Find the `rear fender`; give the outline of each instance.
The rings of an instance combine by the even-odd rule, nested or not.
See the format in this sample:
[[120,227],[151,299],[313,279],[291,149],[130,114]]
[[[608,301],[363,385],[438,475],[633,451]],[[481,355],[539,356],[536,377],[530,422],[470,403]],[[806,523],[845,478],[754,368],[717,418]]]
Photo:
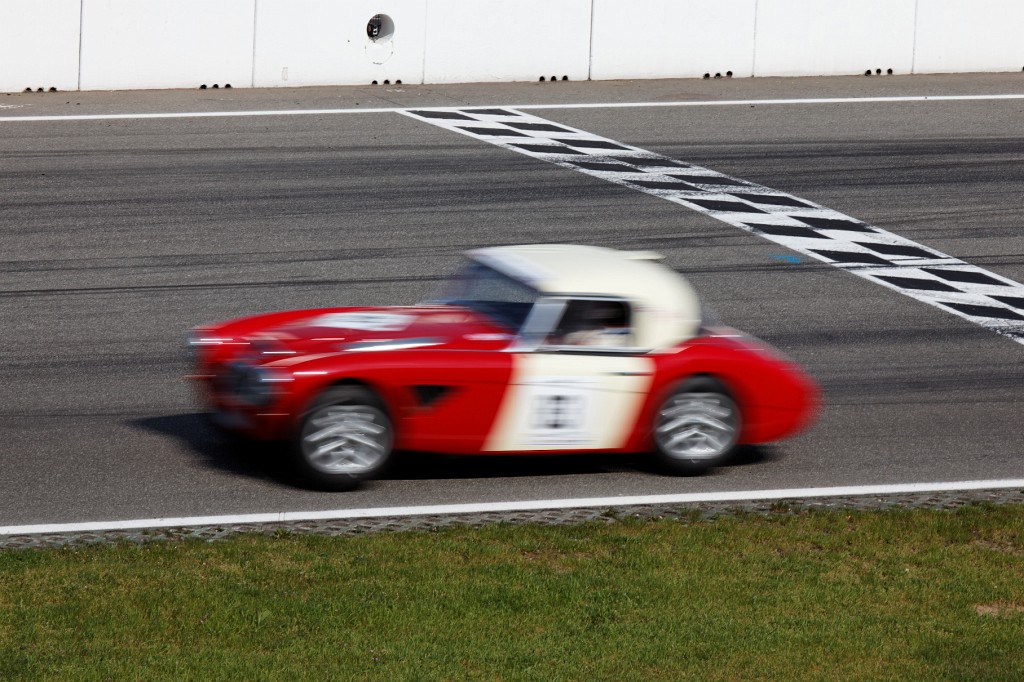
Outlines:
[[738,442],[743,444],[758,443],[774,440],[790,435],[809,425],[817,409],[817,389],[811,380],[793,363],[773,353],[766,347],[734,340],[709,337],[681,347],[675,352],[653,355],[657,368],[655,381],[631,440],[631,449],[647,451],[654,447],[651,432],[658,408],[683,380],[696,376],[708,376],[722,383],[739,408],[741,416],[741,430]]

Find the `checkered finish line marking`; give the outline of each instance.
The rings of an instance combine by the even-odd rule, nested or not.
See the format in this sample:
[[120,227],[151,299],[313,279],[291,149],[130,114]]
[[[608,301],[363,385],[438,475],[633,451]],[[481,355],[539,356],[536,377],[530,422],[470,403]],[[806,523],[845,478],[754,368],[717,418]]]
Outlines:
[[780,191],[657,154],[509,108],[472,108],[403,109],[399,113],[494,145],[665,199],[729,224],[970,321],[1024,344],[1024,285],[810,201]]

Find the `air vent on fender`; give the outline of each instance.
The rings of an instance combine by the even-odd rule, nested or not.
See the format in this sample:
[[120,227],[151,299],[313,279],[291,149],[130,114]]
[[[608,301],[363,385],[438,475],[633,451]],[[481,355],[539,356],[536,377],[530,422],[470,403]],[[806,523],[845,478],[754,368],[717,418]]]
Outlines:
[[437,385],[413,385],[412,389],[415,395],[418,405],[422,407],[430,407],[444,396],[448,394],[451,390],[451,386]]

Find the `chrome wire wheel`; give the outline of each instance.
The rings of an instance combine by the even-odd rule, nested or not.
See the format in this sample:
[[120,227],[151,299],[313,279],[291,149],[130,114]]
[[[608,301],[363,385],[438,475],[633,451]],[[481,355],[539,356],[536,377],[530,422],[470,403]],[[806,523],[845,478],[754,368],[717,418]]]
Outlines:
[[711,464],[727,455],[735,445],[739,434],[739,414],[735,403],[713,379],[695,379],[684,386],[664,402],[657,415],[654,434],[659,451],[668,458],[675,460]]
[[380,409],[367,405],[346,405],[332,404],[322,406],[314,410],[307,419],[302,430],[301,445],[304,456],[312,469],[328,474],[359,474],[372,471],[386,458],[391,448],[391,433],[389,421]]

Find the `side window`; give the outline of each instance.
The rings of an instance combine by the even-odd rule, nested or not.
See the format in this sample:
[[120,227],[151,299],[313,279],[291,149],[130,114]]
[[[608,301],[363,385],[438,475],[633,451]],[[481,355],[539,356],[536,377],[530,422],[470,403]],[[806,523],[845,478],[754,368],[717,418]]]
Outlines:
[[631,316],[628,304],[624,301],[591,299],[573,299],[568,302],[559,323],[545,341],[546,346],[576,346],[596,348],[627,348],[634,346],[634,338],[631,326]]

